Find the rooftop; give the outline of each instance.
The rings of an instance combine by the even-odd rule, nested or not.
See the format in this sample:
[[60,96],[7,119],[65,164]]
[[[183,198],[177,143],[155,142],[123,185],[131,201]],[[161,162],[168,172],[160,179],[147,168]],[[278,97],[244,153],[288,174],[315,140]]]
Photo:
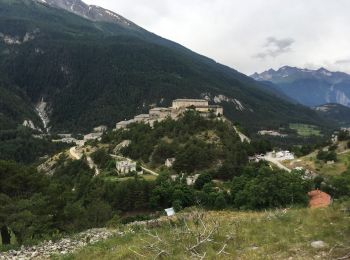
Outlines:
[[328,194],[319,190],[315,190],[308,193],[308,194],[310,198],[309,205],[311,208],[315,208],[328,207],[331,203],[331,196]]
[[149,118],[149,114],[141,114],[136,116],[134,117],[136,118]]
[[172,102],[208,102],[207,100],[203,99],[177,99]]

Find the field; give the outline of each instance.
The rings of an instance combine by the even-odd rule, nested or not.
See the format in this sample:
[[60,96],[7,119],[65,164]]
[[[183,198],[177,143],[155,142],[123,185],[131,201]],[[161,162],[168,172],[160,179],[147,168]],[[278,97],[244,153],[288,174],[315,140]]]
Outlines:
[[338,175],[346,171],[350,166],[350,152],[346,147],[346,142],[341,142],[337,150],[336,149],[338,161],[333,164],[328,164],[322,161],[317,160],[316,156],[318,151],[312,153],[306,156],[296,159],[292,161],[288,161],[284,162],[284,165],[290,168],[301,167],[318,173],[321,175],[325,176]]
[[[205,212],[193,210],[189,213],[182,213],[170,220],[165,220],[158,224],[154,223],[153,227],[135,226],[121,228],[124,232],[123,236],[115,237],[103,242],[89,246],[72,255],[66,256],[62,259],[157,259],[199,259],[205,255],[204,259],[337,259],[350,253],[350,214],[342,209],[350,207],[350,202],[343,204],[337,203],[326,209],[290,209],[261,212],[235,212],[229,211],[213,212]],[[312,248],[311,243],[320,240],[325,243],[325,247],[318,249]]]
[[305,137],[308,137],[313,135],[316,136],[321,136],[321,132],[320,131],[317,127],[313,125],[303,124],[291,124],[289,125],[290,129],[291,129],[296,131],[298,135]]

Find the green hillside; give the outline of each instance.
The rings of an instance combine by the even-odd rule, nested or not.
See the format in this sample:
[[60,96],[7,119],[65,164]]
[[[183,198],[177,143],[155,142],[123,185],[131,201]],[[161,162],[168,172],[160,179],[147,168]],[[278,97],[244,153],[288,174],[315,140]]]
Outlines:
[[314,110],[316,110],[319,115],[327,119],[327,120],[331,120],[335,122],[341,126],[350,126],[350,108],[339,104],[335,104],[334,103],[330,104],[326,104],[321,106],[316,107]]

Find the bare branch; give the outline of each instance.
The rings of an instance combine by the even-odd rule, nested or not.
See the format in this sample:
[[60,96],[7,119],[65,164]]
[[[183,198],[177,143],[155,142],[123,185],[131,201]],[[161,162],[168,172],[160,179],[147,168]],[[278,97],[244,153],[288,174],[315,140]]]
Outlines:
[[230,254],[226,252],[225,251],[225,247],[226,249],[227,245],[226,243],[216,255],[226,254]]
[[135,254],[141,257],[145,258],[147,257],[137,252],[130,247],[128,249]]

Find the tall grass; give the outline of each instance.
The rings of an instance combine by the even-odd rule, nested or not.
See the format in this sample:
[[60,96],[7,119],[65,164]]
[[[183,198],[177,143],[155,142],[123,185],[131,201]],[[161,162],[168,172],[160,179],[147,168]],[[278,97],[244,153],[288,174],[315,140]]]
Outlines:
[[[323,209],[290,209],[261,212],[234,212],[230,211],[206,212],[196,210],[189,213],[184,213],[171,220],[161,221],[153,227],[137,226],[124,227],[124,236],[118,237],[87,247],[73,255],[68,256],[64,259],[153,259],[157,258],[164,259],[287,259],[336,259],[350,253],[350,214],[341,210],[345,204],[336,204],[329,208]],[[317,250],[311,247],[311,241],[322,240],[328,245],[322,249]]]

